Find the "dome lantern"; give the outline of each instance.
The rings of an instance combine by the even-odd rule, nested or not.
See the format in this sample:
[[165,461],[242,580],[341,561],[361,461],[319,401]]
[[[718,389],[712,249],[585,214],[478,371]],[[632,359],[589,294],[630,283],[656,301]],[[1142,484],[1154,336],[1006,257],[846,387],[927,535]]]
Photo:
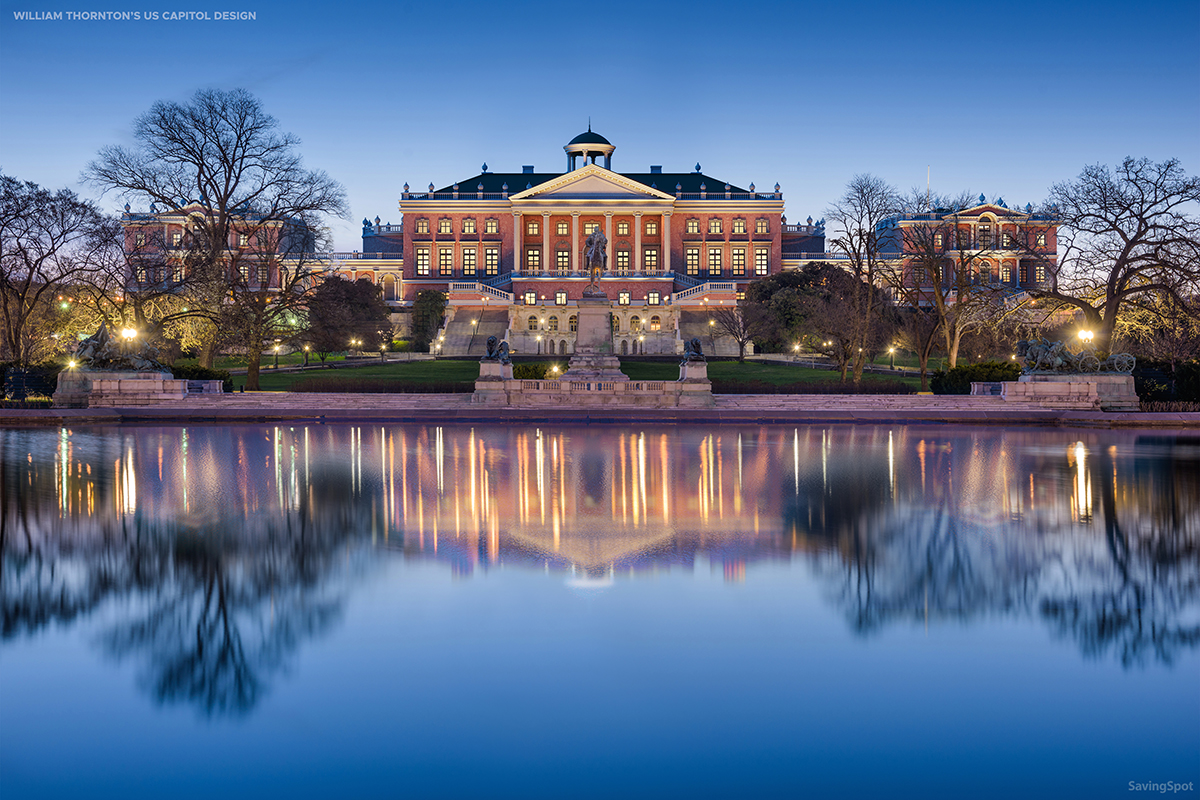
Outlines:
[[606,138],[597,133],[593,132],[589,121],[588,130],[572,139],[564,148],[567,155],[567,171],[573,171],[576,167],[576,159],[582,156],[584,166],[590,160],[593,165],[598,157],[603,157],[604,161],[603,165],[604,169],[611,169],[611,157],[616,148]]

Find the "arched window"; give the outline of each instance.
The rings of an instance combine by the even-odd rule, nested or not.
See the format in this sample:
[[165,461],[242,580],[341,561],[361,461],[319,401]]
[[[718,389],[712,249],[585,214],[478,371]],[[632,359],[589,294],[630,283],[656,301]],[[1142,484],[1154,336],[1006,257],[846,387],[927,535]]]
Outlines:
[[661,328],[661,320],[659,316],[655,315],[650,318],[649,325],[649,330],[653,332],[658,332]]
[[621,355],[628,355],[628,341],[622,339],[621,344]]
[[567,342],[564,340],[560,340],[559,345],[559,353],[564,355],[567,354]]
[[611,319],[612,319],[612,332],[617,334],[620,330],[620,320],[618,316],[614,314]]
[[396,282],[394,276],[385,276],[383,283],[383,289],[384,299],[388,301],[392,301],[396,300]]
[[633,332],[639,332],[641,329],[641,317],[634,315],[630,320],[630,330]]
[[572,332],[576,332],[578,329],[578,320],[577,316],[573,315],[569,317],[569,330]]
[[551,355],[555,354],[555,341],[551,339],[547,341],[547,353]]
[[557,316],[551,316],[548,321],[548,330],[553,331],[559,331],[559,320]]
[[527,330],[534,331],[538,330],[538,317],[530,315],[527,320]]

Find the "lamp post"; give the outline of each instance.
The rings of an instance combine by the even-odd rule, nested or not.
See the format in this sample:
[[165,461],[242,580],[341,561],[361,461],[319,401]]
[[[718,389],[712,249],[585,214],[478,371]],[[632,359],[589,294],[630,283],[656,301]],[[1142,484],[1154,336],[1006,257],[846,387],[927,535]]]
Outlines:
[[310,346],[306,344],[303,348],[304,354],[304,367],[309,367],[309,356]]
[[537,354],[540,355],[541,353],[541,346],[542,338],[541,334],[536,336],[537,348]]
[[279,366],[279,355],[280,345],[275,343],[273,350],[274,350],[274,369],[278,370]]
[[1083,343],[1085,347],[1090,347],[1092,341],[1095,335],[1093,331],[1086,329],[1078,331],[1078,337]]
[[894,358],[895,352],[895,348],[891,347],[888,352],[890,356],[890,367],[894,372],[895,368]]

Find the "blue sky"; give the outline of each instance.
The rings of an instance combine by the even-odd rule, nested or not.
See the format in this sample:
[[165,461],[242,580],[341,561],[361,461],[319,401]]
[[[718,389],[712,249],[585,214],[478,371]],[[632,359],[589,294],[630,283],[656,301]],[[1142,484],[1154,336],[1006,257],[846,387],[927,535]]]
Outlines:
[[[1200,172],[1200,2],[1153,2],[1137,9],[1125,3],[876,3],[839,0],[823,3],[610,2],[605,4],[461,2],[339,4],[245,0],[187,4],[119,0],[95,5],[37,0],[2,0],[0,18],[0,169],[19,178],[96,195],[78,176],[101,145],[130,142],[131,122],[158,99],[185,100],[200,87],[247,88],[302,142],[305,161],[345,184],[353,220],[335,225],[337,249],[360,249],[357,221],[367,217],[397,222],[400,186],[442,185],[473,176],[485,160],[493,171],[564,170],[563,144],[591,124],[616,145],[613,169],[687,171],[699,162],[706,173],[735,184],[782,185],[790,221],[819,216],[855,173],[872,172],[903,189],[924,185],[930,167],[934,191],[984,193],[1014,203],[1039,202],[1053,183],[1076,176],[1086,163],[1115,163],[1125,156],[1179,157],[1190,173]],[[254,11],[255,21],[16,21],[13,12],[75,11]],[[106,196],[101,204],[114,211],[125,201]]]

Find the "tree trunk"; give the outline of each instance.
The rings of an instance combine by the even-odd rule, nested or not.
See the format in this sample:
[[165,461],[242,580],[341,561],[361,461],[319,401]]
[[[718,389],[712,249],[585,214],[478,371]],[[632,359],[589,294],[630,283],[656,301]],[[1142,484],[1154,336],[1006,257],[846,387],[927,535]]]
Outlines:
[[199,366],[208,369],[214,369],[216,349],[216,327],[208,324],[206,333],[199,349]]
[[260,388],[259,380],[261,359],[261,347],[252,347],[248,352],[248,359],[247,376],[245,388],[251,391],[258,391]]
[[957,357],[962,334],[961,331],[956,331],[948,337],[948,361],[949,369],[954,369],[957,364]]

